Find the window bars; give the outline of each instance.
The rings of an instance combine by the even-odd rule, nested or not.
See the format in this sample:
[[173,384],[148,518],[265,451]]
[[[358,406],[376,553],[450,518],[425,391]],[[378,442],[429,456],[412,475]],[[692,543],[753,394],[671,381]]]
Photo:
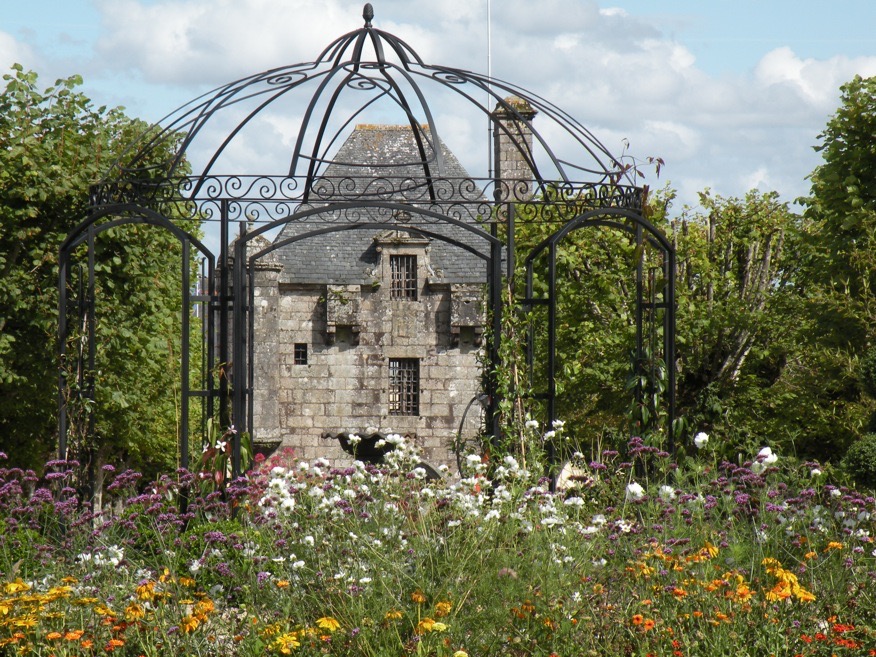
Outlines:
[[419,360],[414,358],[406,358],[402,359],[389,359],[389,415],[419,415]]
[[391,299],[398,299],[417,300],[417,255],[390,255],[391,281]]

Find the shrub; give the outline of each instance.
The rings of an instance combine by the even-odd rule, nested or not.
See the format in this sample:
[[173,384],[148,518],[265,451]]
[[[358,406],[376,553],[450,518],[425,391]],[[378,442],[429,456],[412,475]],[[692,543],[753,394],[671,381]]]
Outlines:
[[864,392],[876,400],[876,347],[869,349],[865,355],[861,360],[859,373],[862,386]]
[[851,445],[843,459],[842,464],[847,473],[853,478],[858,485],[872,489],[876,488],[876,433],[869,433]]

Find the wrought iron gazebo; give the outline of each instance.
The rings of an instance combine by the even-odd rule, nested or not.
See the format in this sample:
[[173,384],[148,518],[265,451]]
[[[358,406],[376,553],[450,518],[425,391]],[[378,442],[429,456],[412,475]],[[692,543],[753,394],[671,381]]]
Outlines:
[[[364,228],[402,228],[465,250],[477,257],[485,269],[490,326],[485,380],[487,431],[499,435],[496,373],[502,329],[502,284],[513,279],[516,266],[515,227],[520,220],[556,223],[557,231],[524,258],[528,284],[515,290],[520,310],[542,309],[547,339],[545,358],[529,361],[542,388],[532,394],[544,402],[546,424],[556,419],[557,248],[571,232],[595,226],[617,229],[658,255],[659,276],[640,264],[636,273],[636,364],[654,360],[645,354],[657,350],[667,365],[665,404],[671,428],[675,405],[675,254],[665,235],[642,215],[647,189],[636,184],[632,170],[612,154],[575,118],[546,100],[515,85],[467,70],[426,64],[407,42],[372,25],[373,9],[365,5],[364,26],[336,39],[312,62],[272,69],[229,83],[186,104],[144,134],[92,190],[88,214],[60,247],[59,342],[62,360],[79,359],[78,399],[94,399],[95,327],[95,240],[103,231],[131,224],[149,224],[168,231],[178,239],[182,252],[181,418],[181,464],[188,467],[189,409],[196,402],[242,433],[252,426],[253,336],[252,274],[255,263],[291,241]],[[336,161],[330,156],[355,122],[376,117],[410,125],[419,157],[413,162],[387,162],[384,167],[354,174],[361,163]],[[438,143],[452,134],[430,102],[433,98],[489,128],[490,170],[482,176],[455,177],[449,173]],[[234,168],[247,144],[264,144],[266,126],[281,124],[287,149],[284,160],[263,152],[255,172]],[[190,375],[190,317],[195,313],[204,321],[204,369],[199,381]],[[78,405],[65,395],[62,376],[59,409],[59,451],[65,458],[70,415]],[[264,238],[304,218],[322,223],[322,228],[265,244]],[[218,227],[217,248],[194,236],[185,226],[193,219]],[[84,348],[72,355],[65,350],[70,336],[81,328]],[[536,294],[531,281],[538,267],[548,282],[546,293]],[[217,381],[212,374],[217,364],[234,363],[234,381],[220,367]],[[234,449],[234,473],[241,472],[239,443]],[[201,263],[200,286],[192,276],[194,262]],[[72,264],[83,257],[81,273]]]

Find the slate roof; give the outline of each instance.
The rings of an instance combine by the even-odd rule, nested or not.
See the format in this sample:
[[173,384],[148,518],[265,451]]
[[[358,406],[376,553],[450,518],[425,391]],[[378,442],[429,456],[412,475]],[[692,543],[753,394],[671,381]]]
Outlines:
[[[318,207],[355,197],[371,200],[408,202],[439,211],[439,205],[430,204],[426,185],[428,178],[410,126],[358,125],[313,185],[314,194],[311,198],[311,207]],[[277,249],[277,259],[285,267],[280,276],[280,283],[345,284],[371,284],[374,279],[372,271],[380,260],[373,237],[386,232],[386,228],[363,228],[320,235]],[[442,240],[431,239],[430,263],[438,277],[449,283],[483,283],[486,279],[486,262],[476,256]],[[429,169],[433,177],[435,194],[441,200],[440,207],[461,201],[453,183],[443,179],[469,179],[469,175],[444,143],[440,143],[442,163],[430,146],[431,139],[427,130],[422,130]],[[411,217],[405,224],[413,227],[420,225],[431,231],[473,246],[483,253],[488,253],[487,243],[460,227],[432,219],[425,222],[412,208]],[[357,208],[343,216],[341,212],[331,212],[331,220],[351,223],[392,220],[389,212],[368,208]],[[331,225],[323,218],[287,223],[275,241]],[[477,189],[469,198],[483,198]]]

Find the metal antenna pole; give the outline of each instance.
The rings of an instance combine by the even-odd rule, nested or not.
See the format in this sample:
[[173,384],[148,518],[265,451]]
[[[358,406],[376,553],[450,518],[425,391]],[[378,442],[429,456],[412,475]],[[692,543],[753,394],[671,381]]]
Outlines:
[[491,63],[491,0],[487,0],[487,72],[488,82],[487,113],[488,127],[487,125],[488,135],[487,143],[488,145],[488,177],[493,178],[493,165],[492,124],[491,114],[492,100],[492,87],[491,82],[492,78]]

